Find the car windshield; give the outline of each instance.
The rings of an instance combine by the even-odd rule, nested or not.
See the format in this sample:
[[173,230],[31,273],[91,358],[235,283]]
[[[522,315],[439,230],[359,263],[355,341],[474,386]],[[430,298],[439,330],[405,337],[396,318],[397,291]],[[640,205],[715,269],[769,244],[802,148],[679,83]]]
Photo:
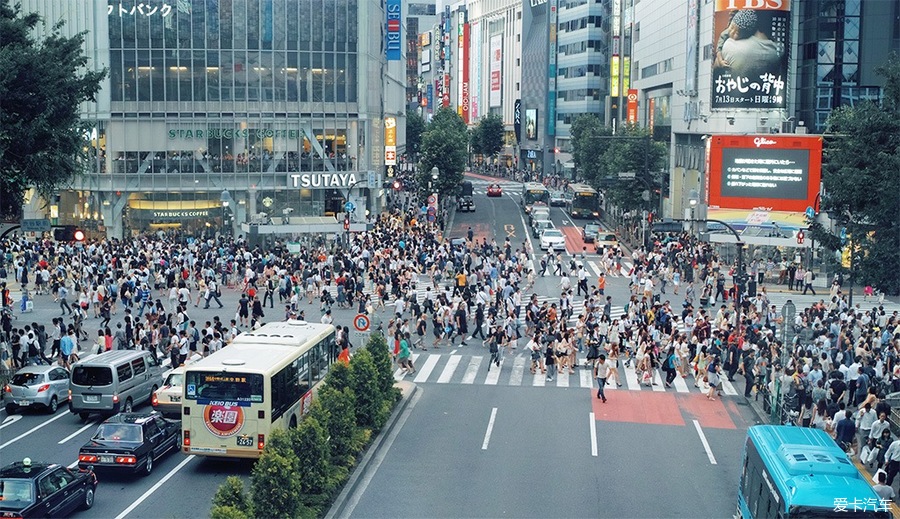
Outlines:
[[558,230],[554,229],[547,229],[542,236],[550,238],[557,237],[562,237],[562,233]]
[[171,373],[167,378],[164,385],[175,386],[183,386],[183,373]]
[[606,234],[602,236],[601,237],[603,241],[617,241],[616,235],[614,234]]
[[585,231],[587,232],[591,232],[595,233],[599,232],[599,226],[597,225],[590,224],[585,226]]
[[87,386],[106,386],[112,384],[112,371],[110,367],[90,366],[77,366],[73,369],[72,376],[72,382],[74,385]]
[[0,509],[9,510],[20,510],[31,504],[34,500],[33,487],[31,480],[25,479],[0,479]]
[[137,424],[110,423],[106,424],[102,424],[99,428],[93,439],[103,441],[117,441],[138,442],[142,441],[142,427]]
[[18,386],[28,386],[33,385],[39,383],[43,380],[43,374],[37,373],[17,373],[12,377],[11,385]]
[[548,220],[537,220],[535,224],[535,226],[540,228],[543,227],[551,227],[552,223]]

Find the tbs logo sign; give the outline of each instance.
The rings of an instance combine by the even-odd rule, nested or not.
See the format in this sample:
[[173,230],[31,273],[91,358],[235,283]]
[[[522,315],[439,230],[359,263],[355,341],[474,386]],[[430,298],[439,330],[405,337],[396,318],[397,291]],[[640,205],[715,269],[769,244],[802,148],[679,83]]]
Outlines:
[[402,0],[388,0],[385,5],[386,15],[386,57],[388,61],[400,61],[402,58],[402,29],[401,25],[402,9]]

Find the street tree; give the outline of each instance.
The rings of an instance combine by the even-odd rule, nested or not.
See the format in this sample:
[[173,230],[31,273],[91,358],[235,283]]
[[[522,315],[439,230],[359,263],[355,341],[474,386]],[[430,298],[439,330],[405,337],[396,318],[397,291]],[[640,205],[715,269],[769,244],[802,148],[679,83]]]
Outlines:
[[79,117],[81,102],[95,100],[106,71],[88,71],[88,61],[82,50],[85,32],[68,38],[62,34],[62,21],[48,27],[37,13],[23,13],[20,5],[6,0],[0,0],[0,71],[0,98],[2,105],[0,112],[0,216],[17,218],[21,215],[24,193],[32,185],[45,200],[89,164],[91,146],[88,124]]
[[379,392],[391,406],[400,398],[399,390],[394,386],[395,382],[393,375],[394,368],[393,363],[387,342],[384,336],[376,333],[371,336],[366,345],[366,350],[371,354],[372,360],[377,372],[376,378]]
[[383,399],[376,369],[371,353],[365,348],[357,352],[351,360],[351,387],[356,397],[356,422],[358,426],[378,431],[383,423],[380,417],[382,413]]
[[426,125],[424,118],[416,112],[407,113],[406,122],[406,153],[415,160],[421,150],[422,138]]
[[310,417],[315,418],[324,426],[328,434],[332,459],[337,464],[347,466],[352,465],[355,457],[366,444],[368,437],[356,424],[356,411],[355,396],[350,388],[338,390],[326,384],[319,392],[310,412]]
[[571,126],[573,161],[581,177],[589,183],[599,188],[606,175],[602,162],[603,153],[609,145],[610,141],[606,139],[600,139],[596,137],[603,137],[612,135],[612,129],[604,127],[599,117],[594,114],[583,114],[576,117]]
[[298,466],[302,471],[302,477],[300,481],[301,489],[304,494],[322,494],[329,491],[330,457],[328,435],[325,429],[315,417],[308,416],[300,422],[297,428],[290,432],[294,451],[298,461]]
[[[820,208],[828,214],[838,227],[846,228],[846,233],[853,250],[852,276],[859,284],[870,284],[888,294],[900,294],[900,213],[900,175],[896,175],[900,167],[900,57],[893,53],[886,63],[875,71],[885,79],[884,98],[881,103],[867,101],[835,109],[827,120],[823,167],[824,192]],[[832,251],[844,247],[840,239],[820,225],[814,225],[810,235]]]
[[467,161],[469,136],[467,128],[461,117],[453,110],[449,108],[443,108],[434,115],[432,120],[427,126],[422,138],[419,166],[417,178],[420,189],[425,189],[431,181],[431,169],[437,167],[440,172],[437,181],[432,183],[432,191],[436,191],[442,198],[457,195]]
[[210,517],[214,519],[238,519],[250,517],[251,508],[249,499],[245,491],[243,482],[239,477],[233,476],[229,476],[225,481],[217,490],[213,498],[213,505],[210,511]]
[[298,469],[297,459],[286,456],[279,451],[266,449],[256,462],[251,473],[251,498],[254,517],[263,518],[292,518],[309,514],[302,500],[302,492],[301,473]]
[[502,118],[499,114],[490,114],[481,118],[471,134],[472,153],[481,155],[486,158],[493,158],[502,150],[504,141],[504,126]]

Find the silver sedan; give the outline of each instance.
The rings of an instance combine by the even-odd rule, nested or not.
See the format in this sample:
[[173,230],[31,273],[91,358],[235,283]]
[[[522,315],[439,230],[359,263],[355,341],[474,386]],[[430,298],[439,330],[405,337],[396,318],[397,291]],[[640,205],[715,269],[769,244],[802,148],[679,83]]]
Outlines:
[[40,407],[51,413],[55,413],[60,403],[68,402],[69,373],[66,369],[56,365],[34,365],[24,367],[15,373],[10,381],[3,389],[3,400],[7,413],[11,414],[20,408]]

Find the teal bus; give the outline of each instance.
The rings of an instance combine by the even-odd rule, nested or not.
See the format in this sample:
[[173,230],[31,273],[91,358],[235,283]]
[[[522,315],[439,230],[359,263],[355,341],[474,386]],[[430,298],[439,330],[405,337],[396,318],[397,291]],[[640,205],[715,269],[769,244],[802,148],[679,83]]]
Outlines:
[[759,425],[750,427],[743,451],[741,475],[738,493],[737,517],[745,519],[758,519],[777,518],[782,519],[805,518],[873,518],[890,516],[890,503],[879,499],[869,482],[851,461],[848,455],[823,430],[790,426]]

